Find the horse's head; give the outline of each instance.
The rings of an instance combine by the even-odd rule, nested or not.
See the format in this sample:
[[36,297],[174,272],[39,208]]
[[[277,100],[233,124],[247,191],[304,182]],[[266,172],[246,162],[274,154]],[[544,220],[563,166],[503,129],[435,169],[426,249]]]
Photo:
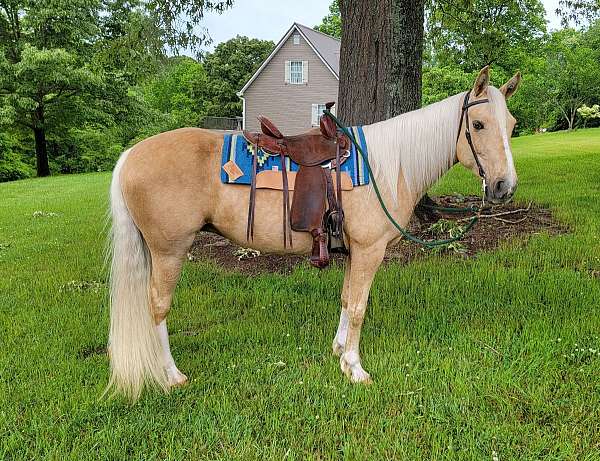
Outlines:
[[513,195],[517,185],[517,176],[513,161],[510,140],[516,121],[507,108],[506,100],[515,93],[521,80],[521,76],[519,72],[499,89],[489,85],[489,68],[487,65],[479,74],[471,91],[466,95],[462,109],[462,123],[457,142],[457,158],[461,164],[483,177],[486,186],[485,190],[486,200],[493,203],[500,203],[508,201]]

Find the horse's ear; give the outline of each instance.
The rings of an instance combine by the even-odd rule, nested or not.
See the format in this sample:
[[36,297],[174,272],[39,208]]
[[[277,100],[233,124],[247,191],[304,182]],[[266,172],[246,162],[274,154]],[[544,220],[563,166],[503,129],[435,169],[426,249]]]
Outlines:
[[506,99],[510,98],[517,90],[522,79],[521,73],[517,72],[511,79],[500,88],[500,90],[504,95]]
[[489,66],[485,66],[480,72],[476,80],[474,85],[473,92],[476,97],[480,96],[487,88],[489,85],[490,79],[489,74],[489,70],[490,70]]

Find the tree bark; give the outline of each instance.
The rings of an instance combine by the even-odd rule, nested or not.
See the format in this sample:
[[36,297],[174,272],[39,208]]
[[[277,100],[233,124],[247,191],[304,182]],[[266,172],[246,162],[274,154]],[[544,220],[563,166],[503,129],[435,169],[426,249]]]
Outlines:
[[[378,0],[374,1],[354,0],[340,0],[339,4],[342,17],[342,35],[340,55],[340,80],[338,100],[338,113],[342,121],[347,125],[361,125],[375,123],[421,107],[422,87],[422,70],[424,35],[424,0]],[[426,222],[435,221],[440,217],[430,207],[435,204],[426,194],[414,210],[419,220]]]
[[42,177],[49,176],[50,174],[49,162],[47,150],[47,145],[44,121],[44,112],[43,108],[40,104],[34,113],[33,127],[35,143],[36,159],[37,176]]
[[420,107],[421,97],[424,11],[424,0],[381,0],[365,2],[364,0],[340,0],[340,10],[342,17],[342,36],[340,56],[340,84],[338,102],[338,112],[342,121],[349,125],[368,124],[383,120]]

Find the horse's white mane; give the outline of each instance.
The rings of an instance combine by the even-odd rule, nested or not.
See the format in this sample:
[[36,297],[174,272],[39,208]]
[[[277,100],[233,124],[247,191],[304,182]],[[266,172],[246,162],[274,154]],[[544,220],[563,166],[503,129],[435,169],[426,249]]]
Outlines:
[[402,172],[408,188],[415,199],[435,182],[453,165],[456,154],[456,140],[460,118],[460,110],[464,94],[462,93],[412,112],[364,127],[365,136],[368,144],[369,158],[373,172],[382,189],[386,188],[390,193],[395,203],[397,203],[397,188],[400,170]]

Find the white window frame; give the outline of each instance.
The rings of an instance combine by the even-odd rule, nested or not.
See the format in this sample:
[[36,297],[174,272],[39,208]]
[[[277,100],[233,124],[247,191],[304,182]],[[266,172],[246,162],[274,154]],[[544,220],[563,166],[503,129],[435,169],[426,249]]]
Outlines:
[[316,127],[320,125],[320,120],[323,115],[326,108],[326,104],[324,103],[320,103],[316,104],[312,104],[311,109],[311,126]]
[[304,76],[303,61],[290,61],[290,76],[289,83],[298,85],[304,83]]
[[300,43],[300,35],[297,33],[293,35],[293,44],[295,45],[299,45]]
[[[296,60],[292,61],[286,60],[285,63],[285,69],[284,76],[285,84],[299,85],[308,84],[308,61],[302,61]],[[292,65],[293,63],[294,70],[293,74],[294,78],[292,80]]]

